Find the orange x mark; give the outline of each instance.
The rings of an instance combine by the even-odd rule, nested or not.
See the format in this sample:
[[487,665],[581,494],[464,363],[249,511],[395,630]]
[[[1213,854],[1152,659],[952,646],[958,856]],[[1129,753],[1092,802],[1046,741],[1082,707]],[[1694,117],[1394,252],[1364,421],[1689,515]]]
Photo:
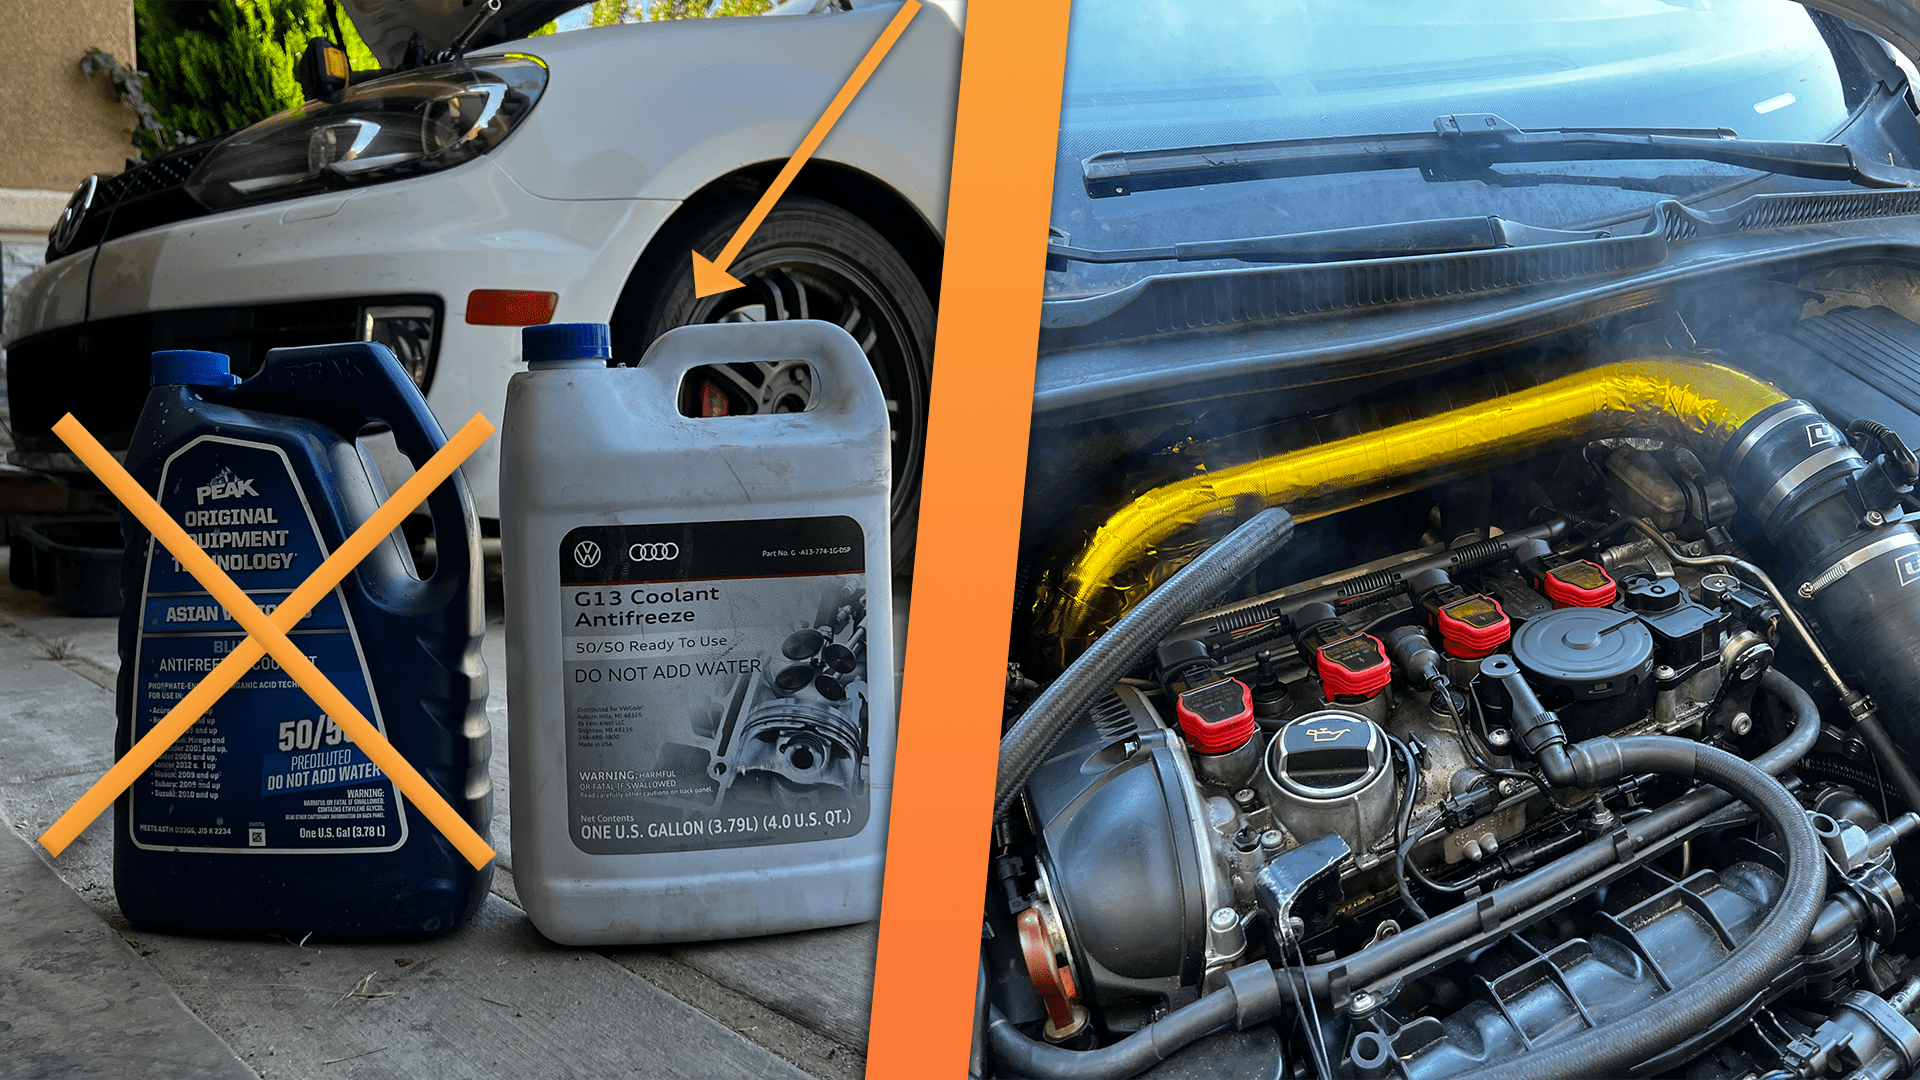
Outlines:
[[52,429],[167,550],[234,617],[249,635],[38,839],[56,857],[264,655],[269,653],[283,669],[477,869],[484,866],[496,853],[291,642],[285,633],[320,601],[496,429],[477,414],[268,616],[250,599],[70,413]]

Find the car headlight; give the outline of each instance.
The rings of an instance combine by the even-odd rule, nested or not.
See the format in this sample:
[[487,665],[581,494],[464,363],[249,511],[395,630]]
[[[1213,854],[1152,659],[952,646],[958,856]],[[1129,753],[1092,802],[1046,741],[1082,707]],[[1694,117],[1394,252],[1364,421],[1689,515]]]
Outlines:
[[525,118],[547,85],[546,64],[533,56],[511,54],[460,61],[375,79],[350,87],[339,102],[311,102],[243,129],[216,147],[196,168],[185,185],[189,194],[211,210],[303,196],[325,190],[382,182],[456,166],[493,149]]

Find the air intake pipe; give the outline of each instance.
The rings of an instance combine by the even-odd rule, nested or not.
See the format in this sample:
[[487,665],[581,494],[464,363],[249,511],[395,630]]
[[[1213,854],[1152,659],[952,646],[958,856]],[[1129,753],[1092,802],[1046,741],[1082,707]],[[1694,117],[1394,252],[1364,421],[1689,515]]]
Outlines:
[[1144,596],[1204,548],[1212,533],[1243,520],[1251,507],[1285,506],[1297,521],[1310,520],[1562,447],[1607,437],[1634,436],[1679,441],[1709,460],[1741,428],[1786,398],[1773,386],[1727,367],[1690,358],[1664,357],[1604,365],[1531,384],[1513,373],[1489,374],[1430,389],[1382,407],[1343,414],[1360,432],[1240,463],[1230,463],[1151,490],[1115,512],[1072,555],[1036,585],[1035,636],[1055,652],[1047,658],[1061,669]]
[[1893,520],[1920,473],[1920,464],[1895,433],[1867,420],[1851,425],[1863,443],[1877,444],[1882,452],[1868,461],[1840,429],[1805,401],[1789,400],[1767,407],[1744,424],[1723,449],[1719,465],[1746,513],[1751,515],[1777,550],[1781,583],[1819,623],[1822,638],[1844,675],[1854,676],[1873,691],[1874,701],[1842,685],[1844,703],[1875,751],[1883,757],[1895,746],[1920,746],[1920,535],[1911,523]]

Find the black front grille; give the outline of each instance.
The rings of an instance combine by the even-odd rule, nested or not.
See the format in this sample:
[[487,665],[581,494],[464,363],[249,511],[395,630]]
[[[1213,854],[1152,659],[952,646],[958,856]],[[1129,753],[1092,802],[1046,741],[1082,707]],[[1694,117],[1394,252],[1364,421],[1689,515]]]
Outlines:
[[79,228],[62,249],[50,242],[46,253],[49,261],[111,239],[204,215],[209,212],[187,194],[183,186],[194,169],[216,145],[211,141],[173,150],[155,160],[101,182]]
[[104,201],[126,201],[145,197],[166,189],[183,185],[191,173],[210,148],[204,147],[193,149],[184,149],[179,153],[165,156],[138,168],[126,172],[101,185]]
[[[205,349],[230,355],[235,373],[244,377],[258,369],[268,349],[365,340],[368,309],[430,308],[432,326],[440,325],[441,301],[433,296],[402,295],[160,312],[119,317],[56,330],[14,343],[7,350],[7,386],[15,443],[22,453],[59,453],[66,449],[50,428],[70,411],[109,449],[125,448],[148,392],[150,352],[161,349]],[[404,361],[424,390],[430,382],[438,336],[428,332],[425,363]]]

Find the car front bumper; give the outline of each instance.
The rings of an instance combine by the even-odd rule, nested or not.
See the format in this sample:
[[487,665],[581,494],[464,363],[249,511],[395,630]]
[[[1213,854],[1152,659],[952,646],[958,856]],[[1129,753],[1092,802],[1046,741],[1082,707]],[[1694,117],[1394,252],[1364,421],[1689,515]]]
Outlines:
[[[70,410],[113,449],[123,445],[146,391],[147,352],[160,348],[210,348],[234,354],[237,370],[250,371],[267,348],[366,337],[365,308],[405,303],[435,308],[428,401],[449,431],[479,413],[498,423],[507,380],[518,364],[519,327],[469,325],[465,302],[474,288],[556,292],[555,321],[606,321],[641,250],[679,203],[665,200],[555,200],[529,194],[489,159],[439,175],[226,212],[141,232],[56,261],[25,280],[8,306],[9,392],[19,463],[57,473],[79,470],[46,429]],[[465,465],[482,516],[497,516],[497,444],[490,440]],[[391,486],[411,471],[385,439],[375,439],[374,452]]]

